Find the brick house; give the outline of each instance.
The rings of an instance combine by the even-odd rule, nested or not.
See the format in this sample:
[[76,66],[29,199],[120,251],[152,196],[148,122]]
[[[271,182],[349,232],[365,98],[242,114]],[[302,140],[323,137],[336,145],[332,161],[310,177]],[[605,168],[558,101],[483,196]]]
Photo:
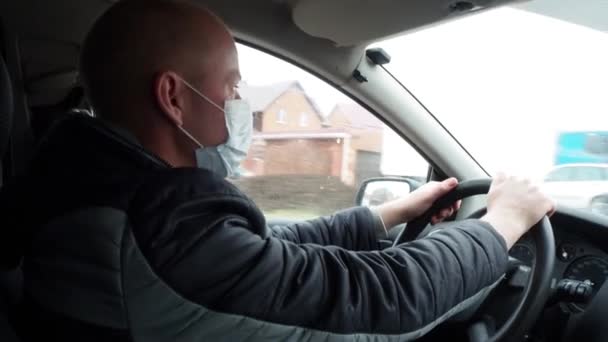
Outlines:
[[338,177],[346,185],[359,185],[363,179],[380,175],[380,165],[384,126],[382,122],[359,105],[353,103],[337,104],[328,116],[324,116],[314,102],[306,93],[298,81],[290,81],[264,86],[254,86],[242,85],[239,89],[239,94],[250,102],[254,116],[254,138],[247,158],[243,164],[246,174],[258,176],[287,175],[313,175]]
[[305,92],[299,82],[291,81],[264,86],[254,86],[242,85],[239,89],[240,95],[250,103],[254,117],[254,137],[248,156],[242,165],[248,174],[257,176],[286,175],[313,175],[337,177],[345,183],[353,184],[353,176],[348,171],[348,157],[350,153],[350,134],[341,128],[332,128],[315,103]]
[[242,97],[248,100],[252,108],[254,115],[254,129],[258,132],[263,132],[267,133],[274,132],[301,131],[318,130],[327,126],[327,122],[314,102],[305,92],[299,82],[295,81],[290,81],[264,86],[240,86],[239,92]]

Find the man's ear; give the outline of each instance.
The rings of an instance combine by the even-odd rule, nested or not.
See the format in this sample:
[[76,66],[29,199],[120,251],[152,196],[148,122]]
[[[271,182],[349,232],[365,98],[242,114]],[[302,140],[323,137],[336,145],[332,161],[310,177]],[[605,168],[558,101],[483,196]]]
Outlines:
[[161,112],[174,124],[181,127],[183,123],[183,109],[184,102],[182,98],[183,88],[183,84],[180,77],[176,73],[169,71],[165,71],[157,74],[154,80],[154,95]]

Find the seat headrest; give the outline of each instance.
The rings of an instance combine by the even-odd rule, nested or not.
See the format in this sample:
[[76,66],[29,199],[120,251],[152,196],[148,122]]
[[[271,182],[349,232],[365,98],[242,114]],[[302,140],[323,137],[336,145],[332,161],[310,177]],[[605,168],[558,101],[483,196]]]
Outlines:
[[10,136],[10,134],[13,122],[13,99],[12,84],[4,58],[0,54],[0,159],[6,151]]

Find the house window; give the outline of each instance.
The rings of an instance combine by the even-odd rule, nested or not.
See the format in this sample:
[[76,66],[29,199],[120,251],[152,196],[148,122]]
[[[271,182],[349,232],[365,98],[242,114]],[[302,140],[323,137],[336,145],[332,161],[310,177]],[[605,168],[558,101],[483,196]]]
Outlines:
[[310,124],[309,123],[308,113],[304,112],[303,111],[300,115],[299,121],[299,125],[302,127],[306,127]]
[[277,113],[277,123],[286,124],[287,122],[287,113],[284,109],[280,109]]

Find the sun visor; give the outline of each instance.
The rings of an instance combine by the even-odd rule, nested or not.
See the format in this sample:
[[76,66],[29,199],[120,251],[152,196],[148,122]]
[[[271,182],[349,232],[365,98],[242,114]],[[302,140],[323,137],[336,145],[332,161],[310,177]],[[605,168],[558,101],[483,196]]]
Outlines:
[[348,46],[374,42],[380,40],[443,21],[463,16],[481,10],[500,6],[511,3],[519,3],[523,1],[511,0],[472,0],[466,1],[450,0],[305,0],[301,0],[294,4],[292,12],[293,21],[304,32],[315,37],[328,39],[340,46]]

